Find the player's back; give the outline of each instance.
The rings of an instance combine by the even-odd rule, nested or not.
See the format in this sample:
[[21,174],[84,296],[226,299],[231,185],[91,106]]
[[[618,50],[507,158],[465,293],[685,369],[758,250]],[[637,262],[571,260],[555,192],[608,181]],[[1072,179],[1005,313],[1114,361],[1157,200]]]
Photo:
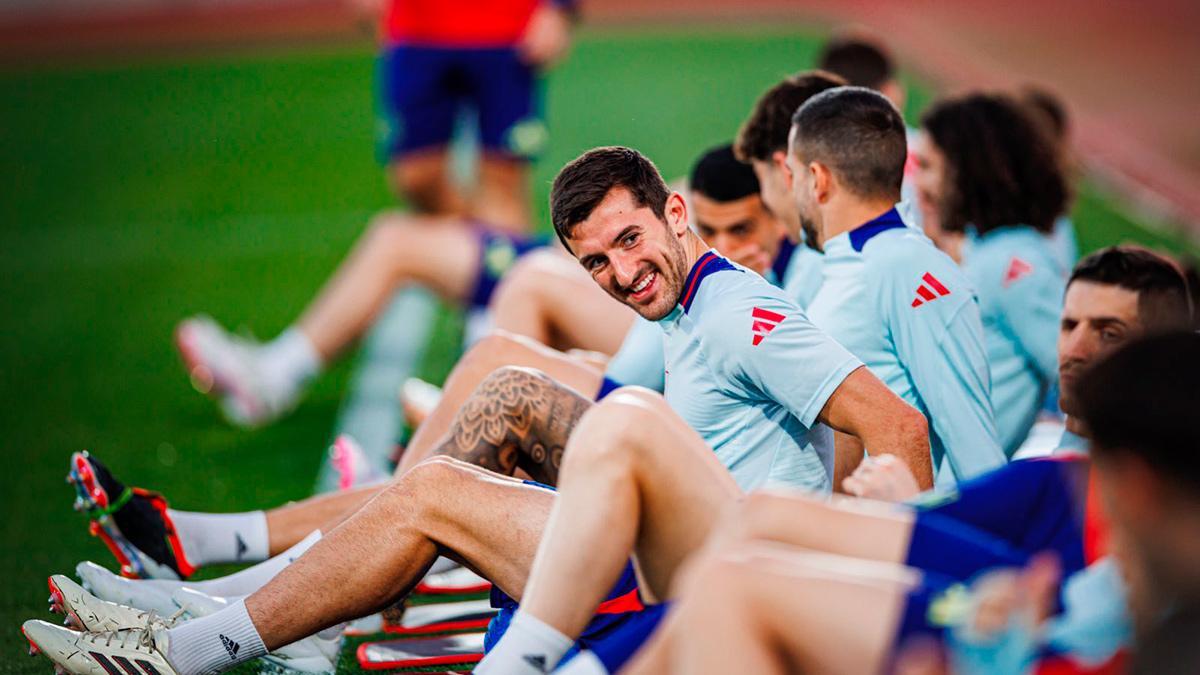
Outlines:
[[815,420],[825,402],[845,377],[862,363],[812,325],[798,305],[764,279],[709,252],[697,263],[684,286],[688,291],[679,305],[659,322],[665,334],[666,378],[665,395],[669,404],[709,444],[743,489],[750,490],[772,482],[828,492],[832,463],[832,433]]
[[1027,226],[1015,226],[996,229],[974,239],[962,267],[978,289],[992,382],[992,398],[1000,441],[1007,455],[1011,456],[1029,434],[1049,387],[1056,379],[1058,325],[1065,285],[1066,272],[1050,238]]

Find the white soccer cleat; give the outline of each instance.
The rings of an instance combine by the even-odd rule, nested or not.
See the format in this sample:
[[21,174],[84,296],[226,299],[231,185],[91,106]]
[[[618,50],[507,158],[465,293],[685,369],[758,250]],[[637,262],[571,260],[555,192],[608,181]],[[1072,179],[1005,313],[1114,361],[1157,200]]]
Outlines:
[[171,583],[154,580],[134,580],[121,577],[94,563],[88,561],[77,564],[76,571],[82,582],[83,587],[99,599],[142,610],[155,612],[162,616],[170,616],[177,609],[171,595],[175,588]]
[[167,647],[166,631],[158,628],[135,628],[114,632],[92,633],[75,631],[38,620],[30,620],[23,624],[22,631],[31,645],[31,654],[42,653],[55,664],[57,672],[73,675],[109,675],[127,673],[151,675],[179,675],[166,659]]
[[106,632],[151,626],[170,628],[182,612],[178,612],[168,617],[163,617],[152,611],[145,611],[97,598],[64,575],[54,575],[48,578],[50,612],[64,615],[66,625],[74,629],[89,632]]
[[[320,673],[331,673],[335,671],[341,644],[340,633],[335,632],[331,637],[324,637],[320,634],[310,636],[280,648],[263,657],[262,660],[285,672]],[[212,596],[191,588],[181,588],[174,593],[174,600],[182,612],[193,618],[209,615],[227,607],[232,599]]]
[[196,389],[215,398],[229,421],[239,426],[252,427],[269,423],[291,409],[297,401],[297,391],[278,392],[269,385],[261,370],[259,357],[262,347],[259,343],[230,334],[209,317],[201,315],[182,321],[176,329],[175,340]]

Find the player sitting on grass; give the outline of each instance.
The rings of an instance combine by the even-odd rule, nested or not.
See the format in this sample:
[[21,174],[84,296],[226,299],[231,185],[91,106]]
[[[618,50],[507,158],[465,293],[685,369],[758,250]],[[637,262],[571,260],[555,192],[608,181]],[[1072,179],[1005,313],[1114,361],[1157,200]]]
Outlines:
[[1019,104],[1004,95],[974,94],[938,101],[922,117],[924,143],[919,156],[920,195],[927,208],[934,208],[943,230],[975,233],[962,255],[963,268],[979,294],[991,377],[991,397],[1000,445],[1010,457],[1027,437],[1056,374],[1054,343],[1066,274],[1049,234],[1065,206],[1068,189],[1060,164],[1057,146]]
[[[824,281],[808,309],[810,319],[858,357],[899,396],[925,414],[931,429],[931,456],[939,486],[980,474],[1006,462],[997,440],[989,389],[989,376],[979,304],[973,288],[957,265],[918,231],[906,226],[897,208],[907,152],[905,129],[900,114],[887,98],[863,87],[842,87],[812,97],[794,113],[786,162],[799,219],[811,238],[824,248]],[[836,475],[849,476],[862,452],[838,452],[847,462]]]
[[[620,390],[598,405],[532,371],[508,368],[492,374],[463,409],[445,443],[479,464],[511,472],[518,465],[536,479],[555,483],[562,458],[589,454],[588,445],[610,445],[614,437],[656,436],[666,444],[682,436],[699,457],[659,467],[661,481],[686,487],[696,470],[714,473],[717,493],[728,497],[773,482],[828,491],[831,465],[826,424],[859,437],[872,453],[893,452],[918,466],[929,454],[924,418],[889,391],[852,356],[810,325],[800,310],[771,284],[713,254],[689,228],[688,210],[681,196],[669,191],[655,167],[635,150],[603,147],[586,153],[559,172],[551,195],[556,232],[602,288],[646,318],[661,322],[670,370],[665,399],[644,390]],[[81,633],[34,621],[25,625],[26,635],[67,672],[90,672],[100,659],[146,659],[162,672],[188,674],[223,670],[345,621],[389,606],[411,589],[440,552],[456,556],[512,597],[520,597],[553,492],[448,458],[434,458],[406,473],[253,594],[215,613],[169,629],[158,623],[116,634]],[[713,491],[699,486],[681,506],[691,514],[669,540],[686,548],[700,544],[699,529],[712,522]],[[664,568],[647,570],[652,584],[646,592],[665,598]],[[755,312],[777,318],[766,339],[756,339]],[[606,409],[625,412],[620,423],[605,422]],[[511,630],[520,636],[530,624],[515,619]]]
[[[165,499],[139,491],[130,491],[127,502],[119,499],[126,489],[94,458],[80,454],[72,459],[72,475],[80,489],[79,507],[89,509],[97,522],[93,528],[116,555],[125,575],[139,577],[188,578],[194,568],[216,563],[261,561],[295,546],[316,529],[325,528],[354,511],[382,488],[375,486],[337,494],[320,496],[276,509],[230,514],[210,514],[167,509]],[[416,431],[396,471],[398,476],[435,452],[462,405],[484,378],[498,368],[509,365],[534,367],[575,391],[600,396],[623,384],[637,384],[661,391],[663,384],[662,331],[653,323],[640,318],[620,352],[610,361],[606,372],[518,335],[492,333],[470,349],[448,377],[441,401]],[[764,207],[758,195],[759,185],[749,167],[735,160],[728,145],[703,153],[690,174],[690,191],[696,230],[719,249],[756,266],[765,276],[786,282],[794,267],[791,253],[796,250],[782,235],[780,225]],[[94,585],[106,574],[100,567],[89,567],[87,574]],[[587,291],[604,294],[590,279]],[[603,298],[623,311],[629,308]]]
[[[931,573],[924,590],[914,601],[929,602],[952,581],[964,581],[988,566],[1021,564],[1043,547],[1057,550],[1068,573],[1081,568],[1084,560],[1082,537],[1083,493],[1072,492],[1079,468],[1053,462],[1024,461],[961,484],[957,497],[915,510],[879,508],[841,500],[831,504],[802,495],[759,493],[742,502],[708,546],[745,564],[736,565],[746,586],[757,588],[758,570],[775,580],[775,564],[762,555],[757,565],[745,562],[755,557],[744,546],[752,540],[764,540],[824,553],[903,565]],[[570,453],[563,464],[559,494],[520,607],[545,634],[573,635],[591,604],[593,585],[602,587],[633,545],[640,569],[660,571],[678,565],[685,554],[678,531],[704,529],[694,521],[733,499],[712,471],[706,474],[699,447],[682,436],[674,444],[649,435],[607,433],[581,453]],[[1102,251],[1080,263],[1070,286],[1060,334],[1060,363],[1064,374],[1063,409],[1075,415],[1078,374],[1134,337],[1187,327],[1191,313],[1183,280],[1168,260],[1139,249],[1115,248]],[[867,496],[889,499],[912,498],[918,489],[903,462],[883,461],[863,466],[850,480]],[[861,637],[877,647],[891,644],[887,625],[895,616],[874,603],[843,602],[841,608],[869,608],[874,617],[849,624],[868,631]],[[788,596],[797,609],[769,618],[792,622],[798,614],[829,619],[832,631],[843,628],[830,614],[815,611],[808,602],[826,606],[837,594],[809,595]],[[685,601],[712,614],[721,597],[703,591],[703,581],[683,587]],[[864,664],[883,655],[876,650],[836,650],[863,668],[845,672],[876,672]],[[653,469],[663,465],[695,465],[685,481],[662,480]],[[612,409],[603,405],[582,422],[579,433],[614,426],[616,418],[596,419]],[[503,641],[489,659],[504,659],[502,672],[519,672]],[[792,631],[794,639],[820,641],[830,635],[816,627]],[[610,670],[620,661],[607,644],[594,655]],[[649,671],[662,666],[663,651],[646,657]],[[1079,448],[1079,437],[1067,434],[1062,447]],[[832,569],[854,569],[853,561],[841,561]],[[912,573],[891,572],[894,584]],[[687,503],[687,523],[677,516]],[[731,650],[726,657],[740,661],[740,653]],[[768,594],[780,585],[761,584]],[[547,654],[548,663],[557,660],[558,652]],[[818,672],[838,665],[828,660]],[[759,625],[749,620],[741,631]],[[1083,431],[1077,419],[1069,427]],[[797,573],[816,573],[804,566]],[[744,669],[757,673],[749,661]]]

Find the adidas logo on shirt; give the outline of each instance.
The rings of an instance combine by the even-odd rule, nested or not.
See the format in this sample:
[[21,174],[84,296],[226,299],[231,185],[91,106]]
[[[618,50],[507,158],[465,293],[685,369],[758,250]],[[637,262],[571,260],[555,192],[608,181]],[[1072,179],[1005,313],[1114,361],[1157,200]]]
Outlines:
[[787,317],[784,315],[757,307],[752,310],[752,332],[753,336],[752,341],[753,346],[758,346],[775,327]]
[[232,660],[236,660],[236,655],[240,649],[240,645],[223,634],[219,634],[219,637],[224,647]]
[[910,305],[914,308],[919,307],[923,304],[951,294],[950,292],[939,280],[927,271],[922,277],[922,284],[919,285],[916,291],[916,297]]
[[1006,288],[1028,274],[1033,271],[1032,265],[1017,256],[1011,258],[1002,281],[1002,287]]

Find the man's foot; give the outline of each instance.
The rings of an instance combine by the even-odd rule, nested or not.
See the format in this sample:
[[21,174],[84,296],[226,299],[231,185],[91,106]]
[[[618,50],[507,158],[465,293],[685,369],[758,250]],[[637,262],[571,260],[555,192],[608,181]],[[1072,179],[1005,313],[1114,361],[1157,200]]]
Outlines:
[[164,616],[172,614],[177,609],[171,595],[175,589],[153,581],[142,581],[123,578],[92,562],[82,562],[76,568],[77,574],[81,580],[83,587],[95,596],[103,600],[148,611],[153,611]]
[[38,620],[30,620],[23,624],[22,631],[29,642],[31,654],[42,653],[56,665],[56,671],[73,675],[108,675],[124,673],[158,673],[162,675],[179,675],[166,659],[167,648],[165,628],[135,628],[111,632],[79,632]]
[[202,315],[184,320],[176,329],[175,340],[195,389],[217,400],[226,418],[235,425],[246,427],[256,427],[273,421],[291,409],[297,401],[297,391],[281,391],[279,387],[271,387],[260,365],[261,344],[229,333],[209,317]]
[[163,617],[152,611],[145,611],[97,598],[64,575],[53,575],[48,579],[50,612],[65,615],[65,624],[72,629],[89,632],[102,632],[141,628],[153,625],[157,627],[171,627],[183,612],[177,612],[168,617]]
[[91,534],[100,538],[118,560],[123,575],[132,578],[186,579],[195,571],[184,555],[181,542],[167,512],[167,502],[161,495],[138,488],[128,488],[113,476],[104,465],[85,451],[73,453],[67,479],[76,489],[75,509],[89,516]]
[[[340,633],[335,633],[332,637],[326,638],[319,634],[299,640],[264,656],[263,660],[287,671],[310,673],[332,673],[336,667],[336,660],[341,647]],[[209,615],[226,607],[229,603],[229,599],[208,595],[194,589],[183,588],[176,591],[173,596],[175,603],[189,616],[194,618]]]

